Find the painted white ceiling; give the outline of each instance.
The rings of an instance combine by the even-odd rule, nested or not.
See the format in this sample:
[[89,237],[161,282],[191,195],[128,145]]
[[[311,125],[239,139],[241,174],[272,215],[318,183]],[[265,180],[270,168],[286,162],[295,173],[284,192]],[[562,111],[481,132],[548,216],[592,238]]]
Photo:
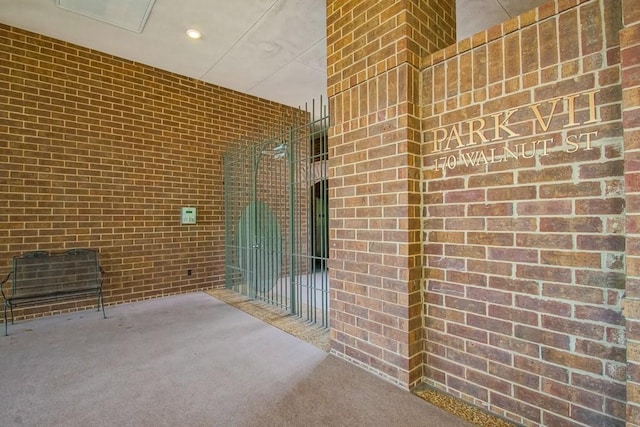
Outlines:
[[[140,33],[109,24],[56,6],[56,0],[0,0],[0,23],[17,27],[232,89],[296,107],[326,95],[326,64],[325,1],[318,0],[156,0],[143,29]],[[464,38],[540,5],[549,0],[457,0],[458,39]],[[187,28],[199,29],[204,36],[199,40],[188,39],[185,34]],[[132,0],[82,0],[83,5],[94,1],[102,7],[109,2],[132,2]]]

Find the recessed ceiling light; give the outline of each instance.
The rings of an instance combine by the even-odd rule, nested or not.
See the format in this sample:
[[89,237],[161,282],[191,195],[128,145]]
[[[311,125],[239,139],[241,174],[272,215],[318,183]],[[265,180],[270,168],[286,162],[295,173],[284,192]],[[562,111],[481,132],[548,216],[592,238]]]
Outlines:
[[188,36],[189,37],[193,39],[200,39],[202,36],[201,32],[195,29],[189,29],[185,31]]

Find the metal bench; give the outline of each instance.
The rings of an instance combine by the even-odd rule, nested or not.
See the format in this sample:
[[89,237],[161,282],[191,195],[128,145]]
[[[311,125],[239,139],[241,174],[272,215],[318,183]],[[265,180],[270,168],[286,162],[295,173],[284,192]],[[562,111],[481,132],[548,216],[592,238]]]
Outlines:
[[[13,257],[13,269],[0,284],[0,289],[4,302],[4,313],[5,335],[8,335],[7,308],[11,311],[11,323],[14,324],[13,307],[21,305],[31,305],[94,295],[98,298],[98,311],[102,310],[103,317],[106,318],[103,301],[102,287],[104,271],[100,265],[97,251],[89,249],[75,249],[60,253],[51,253],[44,251],[37,251],[29,252]],[[5,292],[4,284],[12,278],[11,284]]]

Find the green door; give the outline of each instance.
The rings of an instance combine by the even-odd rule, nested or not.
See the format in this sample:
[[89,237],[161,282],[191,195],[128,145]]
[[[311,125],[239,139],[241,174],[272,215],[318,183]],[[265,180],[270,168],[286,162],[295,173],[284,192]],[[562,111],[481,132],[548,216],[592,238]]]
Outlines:
[[240,269],[243,273],[249,296],[254,297],[264,295],[271,291],[281,275],[282,269],[282,234],[276,217],[268,205],[259,200],[250,202],[244,210],[239,220],[237,236],[238,240],[238,260]]

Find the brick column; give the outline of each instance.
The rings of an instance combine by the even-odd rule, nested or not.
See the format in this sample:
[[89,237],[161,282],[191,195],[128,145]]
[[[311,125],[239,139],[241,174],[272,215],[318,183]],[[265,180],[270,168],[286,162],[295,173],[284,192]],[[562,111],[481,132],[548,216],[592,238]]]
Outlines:
[[623,0],[623,23],[624,27],[620,33],[620,46],[623,98],[623,115],[625,158],[625,179],[626,199],[627,271],[626,298],[624,304],[624,313],[626,317],[628,377],[627,386],[627,426],[640,426],[640,94],[640,3],[636,0]]
[[330,244],[331,332],[332,352],[361,365],[404,387],[410,387],[421,381],[423,347],[421,223],[419,88],[420,57],[455,43],[455,0],[388,0],[373,2],[363,2],[328,0],[327,5],[327,43],[328,89],[331,111],[331,127],[329,132],[330,182]]

